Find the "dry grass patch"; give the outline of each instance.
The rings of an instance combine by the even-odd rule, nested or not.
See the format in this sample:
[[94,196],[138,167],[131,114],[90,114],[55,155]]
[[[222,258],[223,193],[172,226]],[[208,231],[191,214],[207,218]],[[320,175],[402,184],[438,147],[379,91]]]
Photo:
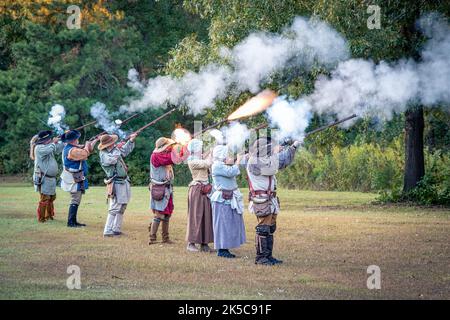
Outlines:
[[[247,243],[235,252],[239,258],[231,261],[218,258],[213,254],[189,253],[185,250],[186,212],[187,188],[176,188],[175,201],[176,211],[171,222],[171,237],[177,242],[173,245],[147,246],[148,234],[147,226],[151,218],[148,208],[149,194],[145,187],[133,187],[133,197],[124,220],[124,237],[103,239],[102,232],[107,213],[103,188],[95,187],[88,191],[79,210],[79,220],[88,224],[86,229],[68,229],[65,225],[68,196],[58,190],[56,205],[56,221],[38,225],[35,216],[37,197],[31,187],[18,183],[11,184],[1,183],[0,195],[0,299],[34,299],[39,298],[62,299],[283,299],[426,298],[450,298],[450,251],[449,247],[450,213],[448,209],[372,205],[375,195],[366,193],[324,192],[281,190],[282,211],[276,236],[275,255],[286,262],[281,267],[254,266],[254,217],[245,212]],[[366,289],[367,267],[372,264],[379,265],[382,273],[382,290],[375,291]],[[80,265],[82,275],[82,290],[68,290],[65,285],[68,275],[65,270],[72,264]]]

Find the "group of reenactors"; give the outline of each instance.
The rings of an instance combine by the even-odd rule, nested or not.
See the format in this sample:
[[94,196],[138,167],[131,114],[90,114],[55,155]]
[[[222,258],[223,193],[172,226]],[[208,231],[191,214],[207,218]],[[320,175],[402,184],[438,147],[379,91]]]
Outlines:
[[[174,211],[173,190],[174,173],[173,166],[186,161],[192,175],[188,195],[188,218],[186,238],[188,252],[208,252],[217,251],[218,257],[231,258],[237,257],[229,250],[240,247],[246,240],[246,235],[243,217],[244,207],[243,196],[238,187],[237,178],[242,167],[246,168],[249,191],[249,211],[257,216],[257,221],[255,241],[256,253],[255,264],[274,265],[283,262],[272,256],[276,219],[280,209],[280,203],[276,193],[277,186],[276,173],[291,164],[300,142],[296,141],[285,147],[280,147],[269,137],[261,137],[252,144],[248,154],[238,155],[236,159],[226,144],[216,142],[209,152],[204,151],[203,141],[195,138],[190,140],[187,145],[183,145],[170,138],[160,137],[156,142],[150,157],[150,206],[153,216],[149,226],[149,245],[157,243],[157,233],[161,224],[162,243],[172,243],[169,234],[169,220]],[[89,187],[87,159],[93,154],[95,145],[99,142],[98,146],[100,162],[106,176],[105,181],[108,199],[108,212],[103,233],[105,237],[121,236],[123,217],[131,196],[131,188],[127,165],[124,160],[134,149],[137,134],[133,134],[120,143],[117,135],[105,134],[83,144],[78,141],[82,133],[76,130],[70,130],[55,138],[52,131],[40,131],[30,142],[30,156],[34,161],[34,184],[41,197],[36,211],[39,222],[53,220],[58,170],[57,156],[62,155],[63,170],[60,176],[62,190],[70,194],[67,226],[73,228],[85,227],[77,219],[78,210],[83,195]],[[209,247],[209,243],[214,243],[214,249]]]

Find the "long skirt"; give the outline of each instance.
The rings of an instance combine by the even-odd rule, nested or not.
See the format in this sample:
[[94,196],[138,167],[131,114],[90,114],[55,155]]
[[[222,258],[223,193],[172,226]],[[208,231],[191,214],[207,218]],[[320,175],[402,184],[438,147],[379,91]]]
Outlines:
[[211,203],[207,195],[201,193],[202,184],[190,185],[188,197],[188,224],[187,228],[186,241],[190,243],[205,244],[213,242],[213,233],[212,214]]
[[236,210],[231,208],[231,205],[218,202],[212,202],[213,218],[214,242],[214,249],[227,249],[236,248],[245,243],[246,239],[243,215],[238,213]]

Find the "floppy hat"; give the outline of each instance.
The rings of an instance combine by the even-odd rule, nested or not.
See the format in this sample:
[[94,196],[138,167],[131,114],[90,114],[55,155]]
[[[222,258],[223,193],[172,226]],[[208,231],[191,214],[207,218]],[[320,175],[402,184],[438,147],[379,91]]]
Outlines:
[[118,139],[118,136],[116,135],[102,135],[100,138],[100,143],[98,147],[98,150],[102,150],[109,147],[110,146],[115,144]]
[[165,150],[170,146],[177,143],[175,141],[169,138],[163,137],[159,137],[161,138],[158,138],[155,144],[155,147],[154,152],[161,152]]

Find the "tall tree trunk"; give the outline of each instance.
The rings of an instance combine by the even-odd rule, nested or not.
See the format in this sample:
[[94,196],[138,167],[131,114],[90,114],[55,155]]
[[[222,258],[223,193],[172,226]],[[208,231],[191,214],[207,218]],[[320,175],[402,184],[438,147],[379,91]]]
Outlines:
[[415,108],[413,108],[405,112],[405,159],[404,182],[403,191],[407,192],[414,188],[423,177],[425,173],[424,158],[424,145],[423,141],[424,123],[424,118],[423,107],[422,106]]

